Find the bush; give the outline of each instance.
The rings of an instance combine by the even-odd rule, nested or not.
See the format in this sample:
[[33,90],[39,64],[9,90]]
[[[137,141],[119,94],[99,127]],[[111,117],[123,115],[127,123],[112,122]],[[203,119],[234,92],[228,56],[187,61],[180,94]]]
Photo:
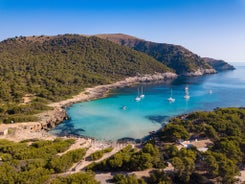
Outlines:
[[51,159],[48,165],[49,168],[54,170],[57,173],[59,173],[67,171],[72,165],[72,164],[77,162],[81,160],[85,156],[86,150],[82,148],[79,149],[70,151],[65,154],[61,156],[57,156]]
[[114,149],[111,147],[101,150],[99,150],[95,152],[90,155],[90,159],[93,161],[97,160],[103,157],[104,155],[104,153],[108,153],[112,151]]

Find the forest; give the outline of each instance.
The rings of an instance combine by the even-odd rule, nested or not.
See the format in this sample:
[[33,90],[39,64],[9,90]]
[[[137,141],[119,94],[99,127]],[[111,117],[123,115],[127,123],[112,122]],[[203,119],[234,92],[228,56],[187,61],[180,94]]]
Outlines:
[[210,58],[203,58],[194,53],[187,49],[182,46],[178,45],[163,43],[159,43],[148,41],[128,35],[122,34],[98,34],[97,37],[112,41],[120,45],[126,46],[135,50],[146,54],[152,57],[158,61],[164,64],[173,69],[176,73],[181,75],[185,75],[189,72],[194,72],[199,69],[203,70],[208,69],[214,69],[217,71],[232,70],[235,68],[224,61]]
[[[70,97],[81,92],[87,87],[111,83],[127,77],[145,74],[153,74],[156,72],[163,73],[171,70],[151,57],[147,55],[97,37],[88,37],[77,35],[72,35],[69,34],[50,37],[41,36],[37,37],[21,37],[11,38],[0,42],[0,122],[8,123],[10,122],[33,121],[37,120],[32,115],[48,108],[46,104],[51,101],[59,101]],[[33,96],[34,101],[29,104],[21,104],[25,95]]]

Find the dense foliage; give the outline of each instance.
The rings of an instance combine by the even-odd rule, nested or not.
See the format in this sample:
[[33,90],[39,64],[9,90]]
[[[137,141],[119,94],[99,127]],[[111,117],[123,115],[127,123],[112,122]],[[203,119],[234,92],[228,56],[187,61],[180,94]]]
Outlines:
[[149,143],[147,143],[139,152],[137,149],[133,149],[131,145],[128,146],[123,149],[111,157],[98,163],[94,163],[88,166],[86,170],[103,171],[138,171],[143,170],[154,167],[162,168],[166,166],[164,164],[161,160],[160,155],[158,149],[153,145]]
[[[162,128],[150,142],[145,144],[141,150],[134,149],[129,145],[116,154],[109,158],[98,163],[94,163],[87,167],[87,170],[100,171],[140,171],[151,168],[153,169],[149,177],[145,177],[139,180],[136,176],[132,175],[127,176],[123,175],[115,175],[113,179],[115,183],[125,184],[128,183],[147,183],[151,184],[164,183],[211,183],[216,182],[227,183],[233,183],[237,180],[235,178],[239,173],[239,169],[243,168],[245,164],[245,108],[220,108],[210,112],[196,112],[178,117],[172,119],[169,124]],[[188,140],[188,138],[201,140],[210,139],[213,143],[206,152],[199,151],[196,147],[184,147],[179,150],[175,144],[182,140]],[[165,168],[169,164],[173,165],[174,170],[168,174],[159,168]]]
[[137,175],[124,176],[126,175],[121,174],[117,174],[113,176],[113,182],[116,184],[146,184],[146,183],[143,179],[139,179],[135,176]]
[[[11,183],[30,184],[51,182],[52,184],[73,183],[87,183],[96,184],[93,173],[90,170],[102,172],[115,171],[123,172],[140,171],[148,169],[152,169],[150,176],[139,179],[134,175],[125,176],[120,174],[113,177],[114,183],[123,184],[137,183],[142,184],[146,183],[151,184],[167,184],[174,183],[178,184],[189,183],[222,183],[226,184],[235,183],[235,176],[239,175],[239,170],[245,167],[245,108],[218,108],[213,111],[207,112],[196,112],[174,118],[149,141],[142,145],[142,149],[134,148],[130,144],[109,158],[97,163],[93,163],[85,168],[89,173],[79,173],[71,175],[56,177],[53,174],[64,172],[69,168],[84,157],[86,150],[79,149],[60,154],[67,150],[75,141],[71,139],[65,140],[57,139],[53,141],[27,140],[19,143],[15,143],[5,140],[0,140],[0,180],[3,184]],[[176,143],[181,139],[209,139],[213,142],[208,148],[206,152],[199,151],[196,147],[185,147],[178,149]],[[95,160],[100,158],[102,153],[112,150],[109,148],[95,153],[89,156]],[[171,172],[165,172],[164,169],[171,170]],[[171,165],[174,167],[165,167]]]
[[50,184],[99,184],[99,182],[94,179],[94,174],[92,172],[88,172],[84,173],[80,172],[81,173],[77,173],[62,177],[58,177],[50,182],[52,183]]
[[[86,150],[82,149],[73,150],[66,153],[60,156],[56,155],[59,153],[62,153],[68,149],[70,145],[74,143],[74,140],[70,139],[65,140],[57,139],[53,141],[46,141],[42,140],[33,142],[25,141],[19,143],[15,143],[10,141],[4,140],[0,140],[0,183],[5,184],[19,183],[20,184],[36,184],[47,183],[51,178],[51,174],[63,172],[72,166],[72,164],[77,162],[83,158],[85,154]],[[66,178],[60,178],[52,182],[56,183],[63,183],[66,181],[76,181],[79,175],[70,176]],[[94,181],[93,175],[89,175],[78,181]]]
[[177,180],[180,182],[189,182],[192,178],[194,174],[196,178],[197,176],[196,171],[205,172],[205,174],[197,177],[202,177],[206,180],[214,178],[224,183],[233,183],[235,180],[235,176],[239,174],[239,169],[243,168],[245,164],[245,108],[218,108],[210,112],[196,112],[175,118],[164,128],[159,133],[160,139],[171,142],[175,142],[178,140],[190,137],[190,136],[194,139],[210,139],[213,141],[213,145],[209,147],[208,152],[202,153],[193,148],[190,149],[184,148],[179,151],[174,145],[166,145],[162,150],[164,158],[172,163],[175,168]]
[[211,66],[200,57],[181,46],[170,44],[160,43],[156,43],[140,39],[126,35],[120,34],[104,34],[106,35],[101,34],[103,35],[98,35],[98,37],[113,41],[121,45],[123,45],[133,49],[147,54],[151,56],[162,63],[166,64],[169,67],[173,69],[179,74],[184,74],[187,72],[194,72],[198,69],[208,69],[212,68]]
[[52,109],[52,108],[44,104],[47,103],[47,100],[43,100],[42,98],[35,98],[34,100],[27,104],[10,103],[2,104],[0,106],[0,123],[2,122],[7,124],[11,123],[20,122],[26,122],[35,121],[39,120],[34,114],[41,112],[45,110],[49,110]]
[[99,159],[102,158],[105,153],[108,153],[112,151],[113,149],[114,148],[111,147],[101,150],[96,151],[90,155],[90,160],[93,160],[94,161]]
[[[19,103],[23,102],[23,96],[30,94],[34,96],[53,101],[58,101],[69,97],[80,92],[86,87],[102,84],[107,84],[131,76],[135,76],[141,74],[152,74],[156,72],[163,73],[170,70],[166,66],[158,62],[150,56],[96,37],[88,37],[76,35],[59,35],[61,36],[47,37],[42,36],[38,37],[17,37],[0,42],[0,122],[10,122],[33,121],[38,120],[29,114],[37,113],[37,110],[46,110],[44,101],[38,104],[34,102],[26,106],[25,105],[19,106]],[[11,110],[18,107],[18,110]]]
[[0,43],[0,100],[5,101],[19,101],[24,94],[30,93],[53,100],[59,100],[81,91],[85,87],[93,85],[109,83],[128,76],[134,76],[138,74],[142,74],[158,72],[165,72],[169,69],[147,55],[96,37],[88,37],[76,35],[63,35],[59,36],[42,38],[30,37],[21,37],[14,39],[5,40]]

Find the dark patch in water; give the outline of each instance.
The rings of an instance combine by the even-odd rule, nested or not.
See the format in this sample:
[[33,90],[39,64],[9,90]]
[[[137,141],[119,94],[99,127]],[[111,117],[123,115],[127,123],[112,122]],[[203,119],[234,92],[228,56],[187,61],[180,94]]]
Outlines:
[[70,121],[67,121],[63,123],[62,126],[57,127],[56,129],[60,130],[59,131],[58,135],[61,136],[73,135],[77,136],[81,136],[81,132],[85,132],[85,130],[81,128],[74,128],[74,124]]
[[117,141],[121,143],[126,142],[133,142],[131,141],[135,142],[135,139],[130,137],[124,137],[117,140]]
[[161,124],[169,120],[171,118],[168,116],[154,115],[150,115],[145,117],[153,122],[157,122],[157,123]]

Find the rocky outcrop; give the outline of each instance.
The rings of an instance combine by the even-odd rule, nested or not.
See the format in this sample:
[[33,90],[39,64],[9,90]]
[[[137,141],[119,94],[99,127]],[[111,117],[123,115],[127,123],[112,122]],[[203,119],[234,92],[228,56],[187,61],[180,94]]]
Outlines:
[[147,75],[141,75],[134,77],[130,77],[125,79],[126,82],[134,83],[135,82],[144,82],[157,81],[162,80],[173,79],[177,77],[177,74],[171,72],[167,72],[165,73],[156,73],[152,75],[148,74],[150,75],[145,74]]
[[10,124],[6,124],[0,125],[1,127],[6,129],[9,128],[15,130],[27,130],[30,132],[38,132],[42,130],[46,130],[45,131],[49,130],[53,128],[65,120],[68,119],[67,113],[66,113],[65,109],[59,108],[54,108],[56,109],[52,110],[38,114],[37,116],[41,119],[39,122],[27,122]]
[[50,117],[44,121],[41,122],[41,127],[34,130],[34,131],[45,130],[49,130],[53,128],[65,120],[69,118],[68,117],[67,114],[65,110],[61,108],[56,108],[52,114],[52,115],[48,116]]
[[212,74],[217,73],[215,69],[199,69],[194,72],[187,72],[182,74],[182,75],[187,76],[201,76],[207,74]]
[[222,60],[218,60],[211,58],[209,58],[206,57],[202,59],[209,64],[211,66],[217,71],[233,70],[235,69],[235,67],[229,64]]

